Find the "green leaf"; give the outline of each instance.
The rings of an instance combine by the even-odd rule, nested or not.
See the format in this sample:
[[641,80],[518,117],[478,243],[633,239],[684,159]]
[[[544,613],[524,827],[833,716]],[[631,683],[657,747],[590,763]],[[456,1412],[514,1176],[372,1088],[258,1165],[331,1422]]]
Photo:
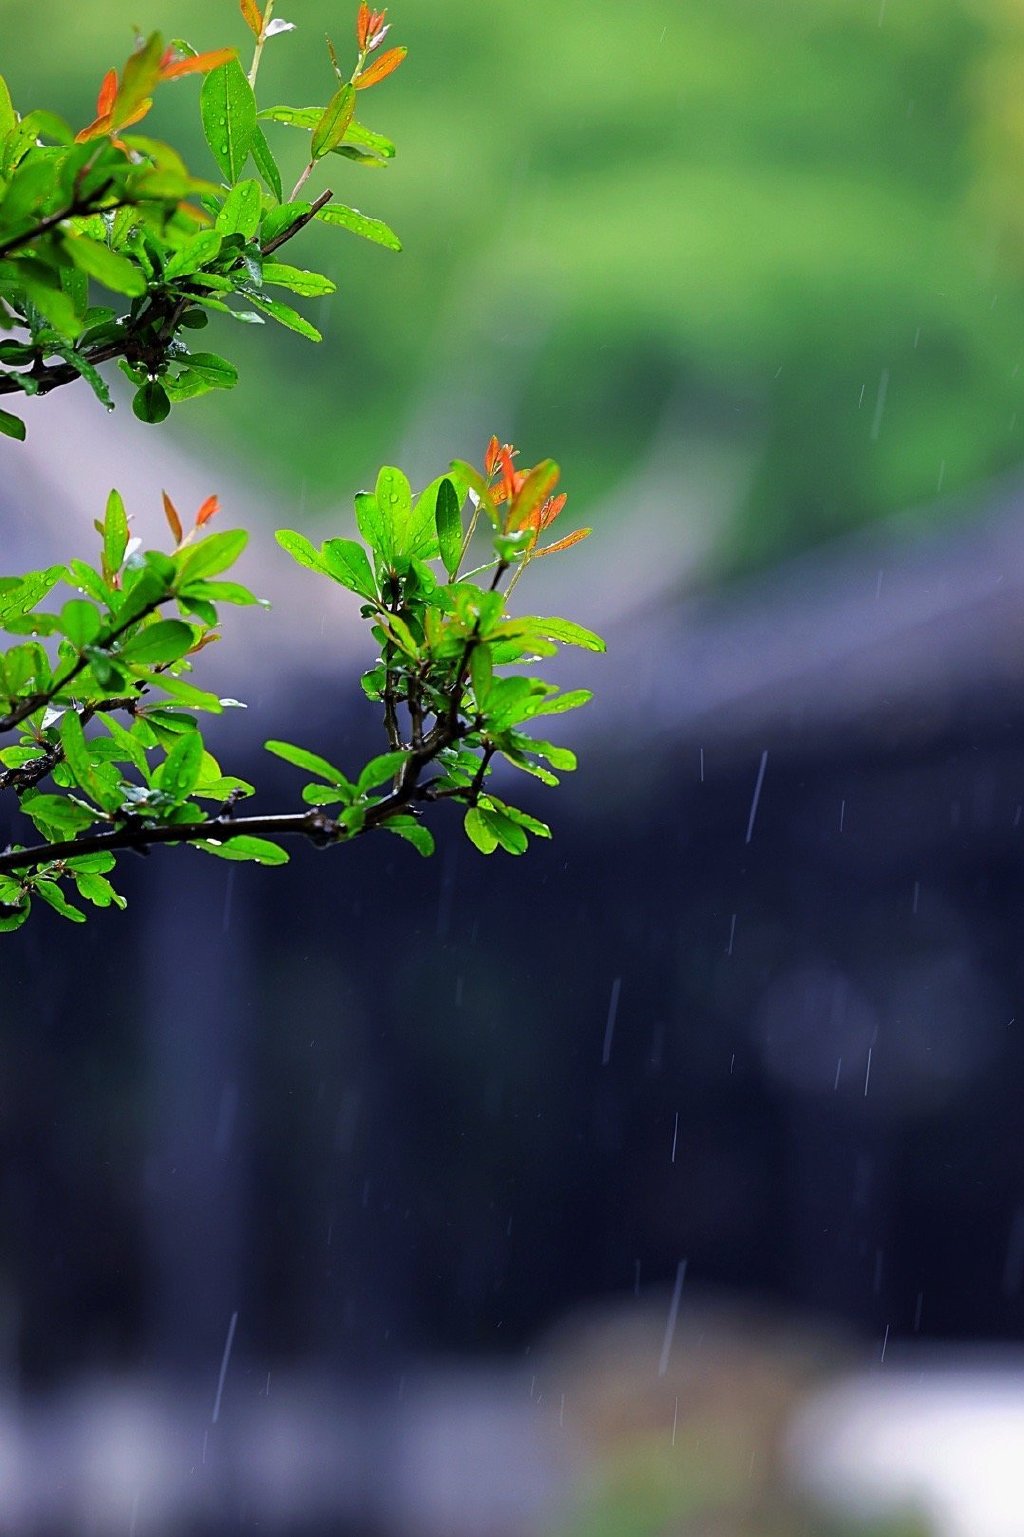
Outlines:
[[103,528],[103,560],[105,572],[109,577],[120,571],[129,537],[128,521],[122,498],[116,489],[111,489],[107,500]]
[[310,151],[312,160],[316,161],[340,143],[354,116],[356,104],[356,92],[352,83],[344,83],[335,93],[312,132]]
[[250,293],[248,295],[252,303],[281,324],[312,341],[322,341],[322,335],[313,325],[292,308],[278,301],[268,299],[263,296]]
[[419,659],[420,649],[407,623],[401,616],[389,612],[380,614],[376,621],[397,647],[413,659]]
[[[76,585],[100,603],[109,603],[110,593],[106,583],[94,569],[80,560],[74,559],[69,562],[69,571]],[[0,609],[2,609],[2,598],[0,598]]]
[[186,552],[180,566],[176,585],[180,588],[192,583],[201,577],[214,575],[230,567],[238,558],[248,543],[248,534],[244,529],[225,531],[209,536]]
[[427,857],[435,851],[435,842],[431,832],[414,818],[410,816],[390,818],[380,824],[383,829],[399,836],[410,842],[422,856]]
[[470,656],[470,673],[474,694],[480,710],[486,710],[489,697],[494,685],[492,663],[488,646],[478,643],[473,649]]
[[533,715],[547,715],[564,713],[584,705],[591,701],[593,697],[592,691],[580,689],[553,695],[538,703],[532,711]]
[[0,409],[0,434],[24,442],[26,435],[26,428],[23,420],[5,410]]
[[268,261],[263,264],[263,282],[285,287],[304,297],[318,297],[330,294],[336,291],[336,286],[333,281],[321,274],[302,270],[286,264]]
[[166,419],[170,411],[170,402],[167,392],[159,382],[154,380],[148,382],[139,389],[133,397],[132,406],[133,412],[139,420],[151,424],[158,424]]
[[382,135],[366,128],[353,120],[349,125],[345,135],[345,143],[359,146],[371,150],[383,159],[393,159],[397,151],[394,143]]
[[545,638],[564,644],[570,644],[595,652],[606,652],[606,644],[600,636],[578,624],[565,619],[554,617],[529,616],[522,622],[533,632]]
[[101,403],[109,410],[115,409],[106,382],[92,362],[72,345],[65,345],[59,349],[60,356],[85,380]]
[[103,909],[115,905],[122,909],[127,906],[125,898],[119,895],[104,875],[85,871],[72,873],[80,897]]
[[17,126],[18,119],[11,100],[9,89],[4,78],[0,75],[0,143],[2,143]]
[[145,627],[123,644],[119,652],[119,658],[132,665],[158,665],[176,661],[186,654],[195,641],[195,632],[191,626],[180,620],[158,620]]
[[391,547],[396,557],[413,554],[410,540],[412,512],[411,488],[408,479],[400,469],[390,466],[383,466],[378,473],[375,491],[375,500],[389,532]]
[[[312,131],[322,119],[322,109],[318,107],[292,107],[285,105],[277,105],[259,111],[258,118],[273,120],[289,126],[293,126]],[[380,134],[366,128],[355,121],[350,121],[344,136],[345,143],[359,146],[371,150],[378,156],[384,159],[394,158],[396,151],[394,143]]]
[[168,261],[164,270],[165,279],[170,280],[196,272],[219,255],[223,241],[223,235],[217,229],[205,229],[191,237]]
[[202,738],[198,731],[192,730],[179,737],[153,776],[153,784],[178,803],[186,799],[199,780],[202,768],[204,749]]
[[63,249],[81,271],[115,292],[139,298],[147,292],[147,281],[144,273],[134,262],[97,241],[81,235],[63,237]]
[[39,880],[34,884],[33,892],[37,895],[56,911],[60,916],[77,923],[82,923],[86,921],[85,914],[68,902],[59,889],[55,882],[47,880]]
[[323,116],[323,109],[319,107],[303,107],[297,108],[284,105],[276,105],[259,110],[257,118],[272,120],[291,126],[296,126],[311,132]]
[[335,538],[325,542],[322,548],[323,565],[331,577],[349,590],[372,600],[377,599],[377,586],[364,548],[354,540]]
[[225,389],[234,387],[238,381],[238,370],[231,362],[215,354],[206,352],[190,353],[182,360],[187,369],[197,374],[205,384],[212,387]]
[[20,906],[0,905],[0,933],[17,931],[26,921],[30,912],[31,905],[27,895]]
[[402,247],[401,241],[391,228],[381,220],[369,217],[356,210],[340,204],[331,203],[318,210],[316,217],[330,225],[344,228],[362,237],[395,251],[401,251]]
[[60,622],[61,629],[73,646],[80,650],[94,641],[102,629],[102,619],[96,607],[85,599],[73,599],[64,605],[61,611]]
[[569,773],[577,768],[577,755],[567,748],[538,739],[516,736],[517,746],[546,758],[553,768]]
[[0,624],[4,624],[35,607],[66,573],[62,566],[47,566],[45,572],[28,572],[8,590],[0,590]]
[[250,861],[269,866],[283,865],[289,861],[289,854],[276,844],[261,838],[241,835],[222,843],[217,843],[210,840],[198,841],[196,846],[208,853],[224,859],[240,861]]
[[450,580],[454,579],[460,562],[463,533],[460,501],[450,478],[443,476],[438,487],[435,508],[435,523],[441,559]]
[[472,807],[467,810],[464,820],[464,826],[467,836],[481,853],[490,854],[496,850],[499,841],[496,833],[482,812],[476,807]]
[[275,536],[278,543],[298,564],[319,574],[328,574],[325,560],[305,536],[292,530],[283,529],[276,531]]
[[366,764],[359,776],[356,787],[359,794],[363,794],[393,779],[402,768],[408,757],[407,752],[393,751],[375,757]]
[[22,799],[22,810],[48,839],[74,837],[76,833],[92,825],[95,820],[95,814],[90,808],[60,795],[52,794],[25,794]]
[[113,869],[116,863],[115,855],[111,852],[105,851],[98,851],[90,854],[78,855],[65,861],[67,869],[72,872],[106,873]]
[[283,760],[318,776],[337,787],[352,789],[351,783],[341,771],[322,757],[292,744],[277,740],[269,740],[264,743],[265,749]]
[[355,496],[355,507],[357,526],[366,544],[380,556],[385,565],[392,566],[394,558],[394,545],[390,521],[379,505],[373,493],[361,492]]
[[519,808],[512,807],[503,802],[492,797],[486,797],[486,803],[487,809],[495,809],[501,812],[508,820],[525,829],[536,837],[551,838],[551,830],[548,825]]
[[227,181],[233,184],[239,180],[251,147],[256,126],[256,103],[253,91],[237,59],[233,59],[211,71],[204,80],[200,97],[200,107],[204,134],[217,163]]
[[279,203],[283,201],[283,190],[281,176],[276,160],[261,128],[257,125],[254,130],[250,147],[252,158],[264,180],[276,197]]
[[80,786],[91,793],[95,787],[96,777],[79,716],[73,709],[68,709],[61,718],[59,732],[65,760],[75,779]]
[[238,182],[229,193],[215,221],[215,228],[224,236],[239,234],[247,241],[252,239],[259,227],[262,211],[262,195],[258,182],[252,178]]

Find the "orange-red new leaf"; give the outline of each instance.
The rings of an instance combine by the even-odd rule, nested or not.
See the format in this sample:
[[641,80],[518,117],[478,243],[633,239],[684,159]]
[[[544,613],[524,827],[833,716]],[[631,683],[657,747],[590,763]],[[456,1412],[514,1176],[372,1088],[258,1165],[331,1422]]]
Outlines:
[[240,0],[240,7],[243,17],[258,40],[263,28],[263,17],[254,0]]
[[167,493],[163,490],[162,495],[166,520],[177,545],[181,543],[183,532],[180,518],[174,505]]
[[201,527],[215,516],[220,509],[219,501],[216,495],[211,495],[204,502],[197,513],[195,523],[196,528]]
[[395,47],[387,51],[376,60],[353,82],[357,90],[368,88],[390,75],[402,62],[408,51],[406,47]]
[[105,75],[98,94],[96,106],[97,117],[99,118],[109,114],[117,94],[118,86],[118,77],[116,69],[110,69]]
[[533,558],[537,558],[564,550],[578,543],[590,535],[592,529],[582,528],[574,532],[557,542],[534,551]]
[[161,67],[160,76],[161,80],[168,80],[194,73],[205,74],[237,57],[237,50],[233,48],[224,48],[184,58]]

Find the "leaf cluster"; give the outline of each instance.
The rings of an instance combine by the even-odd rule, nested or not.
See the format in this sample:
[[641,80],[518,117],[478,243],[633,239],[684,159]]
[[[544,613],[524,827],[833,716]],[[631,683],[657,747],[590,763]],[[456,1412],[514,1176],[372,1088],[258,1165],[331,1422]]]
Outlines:
[[[213,315],[255,325],[270,320],[316,342],[321,333],[277,291],[308,298],[334,293],[334,280],[279,260],[277,252],[315,218],[396,251],[401,243],[388,225],[334,200],[329,190],[308,201],[298,195],[315,167],[332,155],[361,166],[386,166],[396,153],[393,143],[356,120],[357,93],[385,78],[400,63],[405,50],[393,49],[371,61],[381,33],[363,37],[357,25],[357,66],[344,81],[332,45],[329,52],[336,85],[325,106],[259,108],[254,88],[265,41],[292,27],[272,18],[273,0],[261,12],[253,0],[244,0],[241,13],[256,36],[254,62],[247,75],[231,47],[200,55],[179,39],[168,46],[158,32],[141,41],[119,73],[110,69],[101,84],[94,121],[76,133],[61,116],[44,109],[18,114],[0,76],[0,334],[0,395],[40,395],[82,377],[108,409],[113,406],[102,366],[115,359],[134,387],[133,410],[143,422],[162,422],[175,404],[237,383],[237,368],[218,353],[194,345]],[[156,89],[193,73],[202,77],[199,105],[203,132],[219,178],[194,174],[172,146],[130,130],[148,113]],[[288,194],[263,124],[282,124],[309,136],[308,163]],[[0,409],[0,433],[22,440],[26,424],[16,413]]]
[[[192,672],[202,651],[219,638],[221,608],[261,602],[232,572],[248,541],[244,529],[209,532],[220,504],[208,497],[188,528],[164,492],[169,548],[143,548],[116,490],[107,499],[95,563],[78,560],[0,579],[0,629],[11,638],[0,664],[0,787],[39,841],[0,850],[0,932],[21,928],[37,899],[72,921],[84,921],[81,903],[124,906],[110,878],[120,853],[185,842],[219,858],[281,865],[287,836],[333,846],[379,828],[400,836],[426,856],[435,845],[422,813],[436,801],[459,804],[469,840],[482,852],[524,853],[531,837],[551,837],[547,824],[493,793],[490,776],[501,763],[551,786],[577,763],[571,750],[532,733],[532,724],[587,703],[587,690],[560,690],[533,670],[565,644],[603,651],[601,638],[567,619],[511,613],[509,597],[533,560],[569,549],[590,531],[544,542],[567,501],[552,459],[520,471],[513,447],[493,437],[480,468],[458,460],[415,496],[403,471],[387,465],[354,503],[358,539],[339,535],[316,547],[300,531],[279,530],[278,543],[297,563],[355,595],[376,647],[361,687],[382,714],[386,749],[350,775],[307,747],[271,738],[266,749],[304,773],[296,808],[274,814],[240,812],[255,787],[223,770],[206,743],[199,719],[239,704],[197,685]],[[0,326],[16,334],[0,343],[0,393],[42,394],[81,376],[109,403],[99,364],[116,358],[135,386],[134,411],[145,422],[160,422],[175,402],[236,382],[231,363],[185,343],[215,313],[258,322],[268,317],[317,341],[320,335],[299,313],[267,293],[276,286],[309,298],[333,290],[330,279],[277,261],[277,250],[315,216],[397,249],[387,227],[321,195],[308,202],[297,196],[318,163],[331,154],[363,164],[387,164],[395,148],[356,120],[357,93],[385,79],[403,61],[404,48],[379,51],[389,29],[384,11],[358,6],[355,68],[346,76],[328,42],[336,86],[322,108],[258,107],[253,89],[265,43],[291,25],[273,18],[274,1],[239,0],[256,45],[248,76],[231,49],[202,55],[154,34],[100,84],[94,121],[76,133],[50,112],[18,117],[0,80]],[[128,132],[148,111],[157,85],[191,73],[203,76],[199,109],[221,183],[196,179],[170,147]],[[308,160],[288,198],[260,122],[275,122],[309,135]],[[96,288],[127,299],[126,314],[97,301]],[[0,411],[0,431],[23,437],[21,420]]]
[[[217,857],[278,865],[288,858],[277,839],[294,834],[328,846],[383,827],[429,855],[435,842],[421,815],[432,802],[453,801],[463,806],[465,833],[481,852],[524,853],[530,836],[551,837],[547,824],[492,793],[487,781],[499,760],[551,786],[577,763],[572,751],[529,732],[530,723],[580,707],[592,696],[585,690],[560,690],[528,669],[566,644],[603,651],[600,637],[567,619],[508,613],[508,596],[533,558],[576,542],[576,536],[539,548],[539,534],[566,498],[538,495],[554,487],[559,470],[549,461],[522,475],[512,469],[513,450],[492,440],[483,472],[458,461],[416,496],[401,469],[382,467],[374,488],[355,497],[359,539],[332,537],[317,548],[300,532],[280,530],[277,543],[299,564],[357,596],[379,653],[361,680],[366,697],[381,707],[387,747],[351,776],[309,748],[272,738],[266,749],[306,773],[300,808],[281,815],[239,816],[237,805],[255,792],[249,782],[224,772],[205,742],[198,718],[239,704],[199,687],[191,676],[197,656],[218,637],[221,605],[251,606],[262,600],[228,575],[247,545],[245,530],[207,531],[219,503],[210,497],[187,530],[166,492],[163,507],[173,543],[169,550],[142,549],[116,490],[97,524],[99,558],[0,579],[0,628],[15,639],[0,657],[0,732],[17,736],[0,754],[0,791],[10,791],[43,843],[13,845],[0,855],[0,931],[21,927],[37,897],[74,922],[84,917],[66,892],[101,906],[123,903],[108,877],[121,850],[147,851],[154,843],[190,843]],[[481,542],[490,554],[482,566],[464,574],[462,568]],[[57,602],[62,584],[73,595]]]

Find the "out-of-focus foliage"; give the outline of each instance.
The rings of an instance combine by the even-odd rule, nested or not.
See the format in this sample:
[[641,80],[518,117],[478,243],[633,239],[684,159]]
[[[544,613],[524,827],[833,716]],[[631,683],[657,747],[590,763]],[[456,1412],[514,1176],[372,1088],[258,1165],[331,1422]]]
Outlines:
[[[1024,193],[1019,172],[1024,121],[1024,17],[1008,0],[640,0],[626,9],[607,0],[527,1],[482,12],[471,0],[450,0],[402,19],[411,56],[387,120],[403,147],[413,120],[432,125],[403,156],[401,175],[346,170],[345,199],[356,176],[372,177],[374,209],[401,231],[412,260],[390,266],[384,293],[377,252],[359,250],[338,293],[317,303],[316,323],[346,327],[346,357],[301,355],[294,338],[244,334],[244,349],[272,348],[275,365],[294,375],[290,395],[267,410],[257,383],[187,415],[199,435],[231,427],[238,441],[259,410],[264,468],[290,489],[302,476],[314,507],[336,483],[339,460],[360,473],[388,453],[396,413],[465,416],[474,400],[518,406],[517,436],[530,442],[540,422],[567,446],[562,461],[585,495],[628,473],[659,431],[722,443],[747,470],[745,498],[726,534],[726,559],[749,563],[879,514],[973,485],[1019,458],[1019,367],[1024,326]],[[88,84],[123,44],[125,15],[114,0],[51,7],[67,41],[58,51],[44,43],[31,0],[5,6],[5,66],[16,92],[43,85],[76,121],[90,111]],[[320,62],[323,32],[337,23],[327,0],[306,0],[296,34],[264,64],[276,100],[288,102]],[[180,0],[177,23],[202,49],[223,38],[221,5]],[[140,0],[131,17],[141,27],[157,19],[157,0]],[[324,230],[309,259],[331,270]],[[188,164],[209,175],[198,145]],[[317,441],[305,430],[316,399]]]

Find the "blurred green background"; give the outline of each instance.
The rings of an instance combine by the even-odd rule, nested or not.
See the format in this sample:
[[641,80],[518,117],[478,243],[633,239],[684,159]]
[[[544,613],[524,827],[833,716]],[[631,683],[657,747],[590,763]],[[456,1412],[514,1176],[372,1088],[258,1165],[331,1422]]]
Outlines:
[[[483,7],[475,0],[397,0],[390,39],[411,49],[403,69],[363,99],[361,118],[398,141],[399,158],[383,173],[335,160],[310,183],[391,222],[406,243],[401,256],[319,228],[289,258],[335,276],[338,294],[303,306],[328,338],[319,349],[273,327],[224,326],[209,338],[243,366],[241,388],[176,409],[173,429],[197,449],[241,461],[315,521],[383,461],[431,443],[431,464],[478,448],[492,429],[521,443],[526,458],[559,457],[575,517],[592,521],[589,502],[629,517],[633,482],[656,445],[673,441],[699,477],[710,448],[734,486],[705,558],[710,573],[761,563],[893,510],[950,502],[1015,464],[1021,452],[1020,369],[1024,351],[1024,12],[1011,0],[606,0],[525,0]],[[128,53],[132,25],[185,37],[201,49],[235,41],[247,61],[251,42],[233,0],[50,0],[42,27],[37,0],[2,0],[0,61],[20,109],[46,104],[85,124],[103,71]],[[259,86],[262,105],[324,102],[333,83],[322,34],[351,49],[355,4],[337,0],[284,0],[279,13],[298,29],[269,43]],[[197,173],[215,174],[199,132],[195,80],[162,89],[146,130],[183,144]],[[302,166],[305,135],[270,124],[287,175]]]

